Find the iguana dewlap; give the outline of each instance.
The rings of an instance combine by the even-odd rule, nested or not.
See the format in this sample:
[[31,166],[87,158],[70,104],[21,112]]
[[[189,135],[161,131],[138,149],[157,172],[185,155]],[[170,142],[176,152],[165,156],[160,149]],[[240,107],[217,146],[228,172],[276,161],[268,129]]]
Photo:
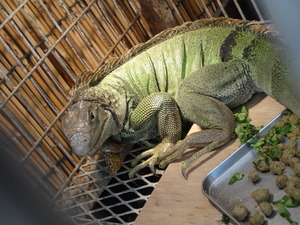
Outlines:
[[[271,31],[265,26],[246,21],[222,18],[196,20],[162,32],[144,44],[138,45],[113,62],[107,63],[95,72],[84,72],[77,80],[73,97],[73,103],[68,113],[63,119],[63,130],[69,140],[74,152],[80,155],[89,155],[99,152],[104,154],[109,168],[114,171],[120,163],[120,149],[112,147],[116,143],[130,143],[145,142],[152,139],[160,138],[160,143],[151,149],[144,152],[132,161],[134,167],[129,174],[131,178],[139,170],[149,165],[153,171],[156,164],[163,167],[176,159],[180,158],[186,149],[193,148],[200,149],[182,164],[183,174],[186,175],[185,170],[195,161],[204,154],[225,144],[232,138],[235,126],[234,118],[231,109],[245,103],[257,92],[265,92],[279,101],[300,116],[299,91],[291,89],[289,66],[275,33]],[[199,124],[204,130],[181,138],[182,123],[188,122]]]

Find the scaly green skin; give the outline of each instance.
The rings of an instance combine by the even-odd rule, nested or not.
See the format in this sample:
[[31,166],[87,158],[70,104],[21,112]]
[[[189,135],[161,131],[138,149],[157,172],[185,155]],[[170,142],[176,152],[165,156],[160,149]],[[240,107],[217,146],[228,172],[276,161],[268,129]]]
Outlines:
[[[243,21],[221,18],[207,20],[202,20],[187,24],[162,32],[146,43],[135,47],[119,59],[105,65],[94,73],[86,72],[78,78],[73,97],[74,103],[63,120],[63,129],[75,152],[80,155],[85,155],[101,152],[117,161],[119,152],[112,149],[110,153],[102,147],[111,142],[129,143],[144,142],[159,137],[162,143],[138,156],[131,162],[134,167],[128,176],[132,177],[139,169],[149,166],[154,172],[154,165],[158,164],[163,167],[181,156],[187,148],[203,148],[183,163],[183,173],[186,177],[185,169],[205,153],[213,150],[225,144],[232,138],[235,124],[231,109],[247,102],[254,93],[263,91],[272,96],[300,116],[300,110],[298,102],[299,97],[295,95],[289,84],[289,73],[287,63],[273,33],[264,26]],[[181,124],[187,121],[200,125],[204,130],[188,136],[181,140]],[[115,171],[111,158],[107,166]],[[146,157],[150,157],[142,163],[137,164]],[[79,121],[75,125],[73,121]]]

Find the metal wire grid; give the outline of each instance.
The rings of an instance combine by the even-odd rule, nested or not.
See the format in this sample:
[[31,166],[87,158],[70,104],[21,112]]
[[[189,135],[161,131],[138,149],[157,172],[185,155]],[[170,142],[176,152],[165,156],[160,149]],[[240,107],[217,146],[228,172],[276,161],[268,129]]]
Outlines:
[[[23,165],[31,161],[38,169],[35,177],[53,197],[52,201],[55,201],[71,189],[80,188],[84,194],[69,196],[75,205],[66,207],[68,213],[77,207],[82,212],[73,216],[77,223],[91,224],[96,221],[105,221],[117,223],[130,223],[134,220],[124,218],[132,212],[132,218],[136,217],[143,204],[138,208],[130,204],[134,202],[146,201],[151,192],[146,194],[140,193],[138,190],[149,187],[152,191],[158,179],[154,182],[148,181],[153,177],[149,172],[131,181],[121,179],[130,170],[127,160],[120,172],[112,178],[106,174],[102,160],[96,164],[100,167],[93,172],[86,172],[85,168],[92,164],[85,164],[86,158],[80,159],[69,151],[69,147],[61,133],[59,120],[69,104],[69,91],[75,80],[77,74],[86,69],[95,69],[111,55],[119,55],[131,46],[145,40],[141,39],[129,34],[134,26],[136,30],[141,30],[144,23],[140,18],[136,1],[128,1],[127,7],[131,7],[132,15],[127,17],[125,13],[121,13],[128,25],[122,28],[122,32],[116,32],[114,42],[109,41],[107,36],[104,32],[104,26],[95,15],[95,12],[101,13],[101,19],[107,20],[111,27],[116,27],[114,19],[115,15],[108,10],[111,6],[105,1],[92,0],[88,1],[76,1],[60,0],[54,1],[61,9],[63,13],[58,16],[48,1],[33,1],[26,0],[18,2],[17,6],[13,11],[12,2],[0,2],[1,18],[1,57],[9,55],[11,61],[2,61],[0,73],[0,82],[2,93],[0,91],[0,111],[1,127],[15,133],[14,139],[23,144],[21,154]],[[209,17],[217,15],[209,6],[213,5],[214,9],[219,11],[219,15],[229,16],[225,8],[226,2],[200,0],[195,2],[205,9],[197,14]],[[89,36],[84,23],[86,18],[90,19],[93,30],[107,42],[105,54],[97,46],[95,41]],[[182,1],[167,1],[179,22],[184,22],[185,18],[182,14]],[[42,11],[44,19],[48,21],[49,30],[43,28],[42,23],[38,23],[31,9],[30,4],[35,6]],[[26,119],[29,113],[34,118],[30,122],[40,128],[38,133],[34,134],[23,122],[20,118]],[[36,39],[30,39],[29,32],[19,19],[25,17],[29,20],[31,29],[37,33]],[[75,174],[90,177],[86,183],[79,184],[72,180]],[[247,18],[238,0],[232,0],[242,20]],[[64,42],[77,60],[69,59],[60,45]],[[22,39],[24,47],[10,42],[14,40],[11,31],[12,31]],[[250,0],[260,20],[264,20],[262,14],[255,1]],[[113,208],[123,204],[130,210],[121,213]],[[91,190],[84,189],[85,185],[99,182],[103,185],[96,186]],[[130,193],[132,189],[136,198],[130,199],[122,198],[123,194]],[[99,208],[88,212],[85,204],[91,205],[98,204]],[[119,13],[123,10],[121,6],[117,1],[112,1]],[[152,36],[149,30],[143,29],[144,39]],[[78,46],[72,35],[80,38],[82,46]],[[130,182],[143,183],[134,190]],[[120,193],[110,190],[123,185],[126,189],[120,188]],[[111,198],[115,200],[113,205],[107,205],[106,200]],[[38,80],[38,76],[46,74],[48,81],[43,75],[44,83]],[[88,46],[88,50],[84,54],[79,50],[84,46]],[[51,91],[60,94],[56,98],[50,95]],[[89,198],[83,197],[84,202],[77,200],[84,195],[89,195]],[[101,178],[93,176],[93,174],[102,174]],[[96,198],[104,190],[102,198]],[[106,186],[111,178],[113,182]],[[14,110],[22,111],[19,115]],[[105,214],[100,212],[105,208]],[[48,149],[55,149],[54,153]],[[121,215],[112,217],[118,213]],[[139,27],[135,26],[138,21]],[[48,89],[43,86],[49,85]],[[103,216],[100,220],[99,214]],[[54,34],[58,39],[53,38]]]
[[[96,221],[103,223],[122,224],[131,224],[136,218],[152,192],[163,173],[163,170],[157,170],[157,174],[153,175],[150,169],[146,168],[140,171],[136,177],[132,179],[128,179],[128,172],[130,168],[130,162],[136,155],[144,150],[144,148],[137,148],[129,153],[125,158],[123,166],[116,175],[110,176],[106,173],[103,160],[96,161],[90,164],[83,166],[83,171],[85,167],[97,164],[98,169],[94,169],[93,171],[84,173],[80,176],[78,176],[79,179],[85,176],[89,176],[89,182],[84,183],[79,185],[75,184],[70,186],[64,190],[64,194],[70,191],[78,190],[78,188],[82,189],[79,194],[70,196],[68,193],[67,197],[56,202],[59,205],[64,204],[67,200],[69,207],[64,207],[64,211],[78,224],[90,224]],[[99,184],[98,187],[94,187],[87,190],[87,183],[95,184]],[[101,197],[96,198],[97,194]],[[69,204],[71,200],[73,204]]]
[[[80,162],[78,158],[70,153],[66,150],[68,146],[62,141],[59,123],[59,119],[69,104],[69,91],[76,78],[76,67],[70,65],[70,60],[64,59],[62,49],[57,47],[64,41],[65,41],[81,64],[82,70],[87,69],[91,69],[99,64],[92,65],[82,57],[83,53],[78,51],[78,47],[74,45],[74,40],[69,36],[72,34],[80,34],[86,45],[91,46],[90,48],[97,60],[103,60],[109,56],[103,56],[98,53],[96,55],[94,48],[83,29],[83,25],[79,23],[85,16],[92,17],[91,13],[92,7],[100,6],[96,0],[90,1],[88,5],[83,5],[81,13],[75,17],[72,8],[83,2],[78,2],[72,5],[68,5],[65,1],[57,1],[64,10],[65,14],[58,20],[53,16],[43,1],[38,1],[39,7],[43,9],[46,17],[54,24],[50,29],[53,33],[45,33],[41,25],[37,23],[33,13],[30,9],[25,7],[31,2],[27,0],[21,3],[15,11],[11,11],[12,3],[10,5],[6,2],[1,3],[1,12],[3,17],[6,18],[1,25],[2,33],[0,40],[2,46],[1,55],[9,54],[12,60],[1,66],[1,86],[2,90],[0,107],[2,116],[1,120],[10,122],[19,132],[19,136],[24,136],[29,143],[29,150],[21,152],[24,164],[31,156],[37,152],[42,159],[60,180],[55,182],[61,184],[67,182],[66,178],[66,174],[62,174],[60,166],[67,160],[71,163],[70,168],[75,167]],[[35,138],[15,114],[14,110],[22,109],[26,110],[33,118],[36,125],[42,129]],[[62,153],[59,157],[62,161],[59,166],[50,159],[41,146],[45,140],[50,140],[52,145],[56,147]],[[26,17],[29,21],[32,28],[38,34],[40,42],[30,39],[29,32],[23,29],[20,19],[20,14]],[[9,33],[13,29],[22,40],[24,45],[28,48],[28,52],[22,53],[15,44],[8,43],[13,41],[13,37],[8,37]],[[70,85],[58,80],[60,71],[57,70],[53,72],[53,63],[47,61],[54,56],[55,62],[59,62],[59,66],[69,78]],[[38,82],[35,73],[42,73],[50,79],[43,82],[44,88]],[[123,47],[117,51],[117,45],[125,45],[119,41],[115,44],[110,52],[118,52],[120,53],[128,48],[123,46]],[[61,25],[63,20],[68,19],[70,24],[64,30]],[[124,37],[138,17],[138,14],[127,28],[126,32],[120,37]],[[47,93],[51,88],[59,97],[55,98]],[[60,35],[55,41],[52,36],[56,28]],[[30,97],[34,97],[37,92],[41,99],[32,99],[38,101],[30,102]],[[48,118],[41,118],[41,114],[36,113],[38,108]],[[29,60],[34,60],[34,64],[30,68],[30,64]],[[48,112],[44,110],[45,105],[49,108]],[[101,30],[94,26],[95,32]],[[22,107],[15,107],[19,103]],[[71,172],[69,168],[67,173]],[[37,165],[42,169],[41,165]]]

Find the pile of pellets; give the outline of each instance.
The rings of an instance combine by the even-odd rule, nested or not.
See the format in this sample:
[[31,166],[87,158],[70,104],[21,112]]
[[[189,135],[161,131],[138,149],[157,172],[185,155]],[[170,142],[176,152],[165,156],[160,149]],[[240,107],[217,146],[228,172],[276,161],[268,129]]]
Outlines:
[[[275,180],[274,180],[279,190],[283,190],[293,201],[300,201],[300,147],[297,146],[297,139],[299,139],[300,133],[300,122],[299,117],[286,109],[280,121],[275,124],[268,133],[261,136],[252,146],[256,148],[259,154],[257,159],[254,163],[253,161],[254,167],[257,171],[252,171],[248,173],[248,180],[255,183],[262,179],[259,174],[261,172],[265,173],[270,172],[277,176]],[[232,214],[236,220],[246,222],[250,225],[261,225],[265,223],[265,217],[271,217],[274,213],[273,205],[270,201],[270,193],[268,188],[262,188],[254,190],[251,194],[251,197],[256,201],[259,210],[253,215],[251,215],[248,209],[243,205],[239,204],[233,205]],[[285,174],[286,167],[290,167],[293,172],[293,174],[289,176]]]

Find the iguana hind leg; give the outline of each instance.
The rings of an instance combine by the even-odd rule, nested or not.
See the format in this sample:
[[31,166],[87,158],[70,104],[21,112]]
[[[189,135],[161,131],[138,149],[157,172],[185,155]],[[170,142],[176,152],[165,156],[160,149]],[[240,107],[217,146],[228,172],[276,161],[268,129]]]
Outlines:
[[197,101],[186,101],[183,103],[181,105],[183,112],[187,111],[186,115],[190,120],[204,128],[204,130],[188,135],[186,138],[179,142],[172,148],[172,152],[166,157],[161,161],[159,165],[163,167],[167,165],[176,159],[180,158],[187,149],[192,148],[201,149],[192,155],[190,158],[183,162],[182,168],[182,172],[185,178],[187,178],[186,169],[190,167],[193,162],[194,162],[206,153],[211,151],[227,143],[233,136],[235,124],[233,115],[230,109],[222,103],[216,99],[195,93],[191,93],[187,95],[192,99],[197,99]]
[[233,61],[210,65],[204,67],[185,78],[179,87],[176,99],[178,105],[184,118],[199,125],[204,130],[187,136],[184,140],[180,141],[169,151],[169,155],[164,157],[158,165],[164,166],[176,159],[180,158],[186,149],[191,148],[202,148],[182,164],[182,172],[186,178],[186,169],[195,161],[204,154],[213,150],[227,143],[233,136],[235,125],[234,117],[232,112],[228,106],[235,107],[249,100],[255,91],[255,86],[250,75],[249,65],[244,60],[233,60]]

